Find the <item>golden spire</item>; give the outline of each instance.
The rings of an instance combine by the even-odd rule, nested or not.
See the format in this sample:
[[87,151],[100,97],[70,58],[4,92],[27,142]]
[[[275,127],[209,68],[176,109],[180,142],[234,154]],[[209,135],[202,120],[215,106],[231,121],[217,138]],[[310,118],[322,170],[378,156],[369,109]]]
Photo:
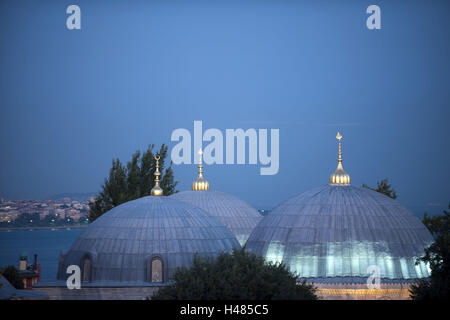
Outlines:
[[154,174],[155,176],[155,185],[151,190],[151,195],[154,196],[159,196],[163,195],[163,190],[160,188],[159,183],[159,177],[161,174],[159,170],[159,164],[160,156],[158,155],[155,156],[156,164],[156,169]]
[[336,136],[336,138],[339,142],[338,157],[338,163],[337,167],[335,171],[330,177],[330,183],[333,184],[350,184],[350,176],[344,170],[342,164],[342,160],[341,143],[342,135],[338,132]]
[[198,168],[199,168],[198,172],[198,176],[197,180],[193,182],[192,186],[192,190],[195,191],[205,191],[209,190],[209,184],[203,177],[203,172],[202,157],[202,153],[203,155],[202,149],[199,149],[198,153],[200,157],[199,161],[199,165]]

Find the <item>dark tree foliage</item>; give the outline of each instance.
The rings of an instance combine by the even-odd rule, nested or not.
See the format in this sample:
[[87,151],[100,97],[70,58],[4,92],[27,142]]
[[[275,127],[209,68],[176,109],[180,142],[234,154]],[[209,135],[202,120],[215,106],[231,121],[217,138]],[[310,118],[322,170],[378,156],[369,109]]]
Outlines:
[[[96,197],[95,201],[89,203],[89,210],[88,217],[90,221],[93,221],[109,210],[125,202],[137,199],[144,196],[150,195],[150,192],[154,185],[154,175],[156,163],[154,150],[154,145],[149,145],[148,149],[144,152],[137,151],[132,156],[131,160],[124,166],[119,159],[113,159],[112,166],[109,173],[109,177],[106,178],[101,191]],[[165,196],[170,195],[177,192],[176,187],[177,183],[174,179],[172,164],[166,167],[166,160],[168,148],[164,143],[156,154],[160,155],[159,165],[161,174],[160,179],[160,185]]]
[[393,189],[392,188],[390,184],[388,184],[388,179],[386,178],[381,181],[377,182],[377,188],[372,188],[365,184],[362,185],[362,187],[370,189],[383,194],[393,199],[396,199],[397,197],[396,191]]
[[276,300],[280,299],[317,300],[316,288],[304,282],[297,284],[295,275],[290,272],[284,264],[277,264],[265,263],[263,258],[236,248],[232,253],[222,253],[215,259],[203,259],[196,256],[190,268],[179,268],[173,276],[174,285],[162,288],[151,298],[155,300],[222,300],[226,299],[233,300]]
[[431,275],[429,279],[420,280],[418,284],[412,285],[411,291],[411,298],[415,300],[449,300],[450,280],[450,212],[445,210],[442,215],[430,217],[425,213],[422,221],[432,234],[435,240],[431,246],[425,249],[425,255],[417,260],[416,264],[421,261],[429,264],[431,271]]
[[11,285],[17,289],[22,289],[24,288],[23,283],[20,279],[19,272],[13,265],[10,265],[0,270],[0,274],[2,274],[8,281]]

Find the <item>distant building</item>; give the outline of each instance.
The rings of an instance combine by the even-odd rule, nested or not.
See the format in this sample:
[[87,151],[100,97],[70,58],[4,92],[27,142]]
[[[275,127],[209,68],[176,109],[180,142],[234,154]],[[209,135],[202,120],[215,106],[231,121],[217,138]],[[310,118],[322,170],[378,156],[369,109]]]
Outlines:
[[34,285],[41,280],[41,270],[40,266],[37,262],[37,254],[34,254],[34,263],[28,266],[28,258],[27,254],[22,254],[19,261],[19,274],[20,278],[23,283],[25,289],[32,289],[33,285]]

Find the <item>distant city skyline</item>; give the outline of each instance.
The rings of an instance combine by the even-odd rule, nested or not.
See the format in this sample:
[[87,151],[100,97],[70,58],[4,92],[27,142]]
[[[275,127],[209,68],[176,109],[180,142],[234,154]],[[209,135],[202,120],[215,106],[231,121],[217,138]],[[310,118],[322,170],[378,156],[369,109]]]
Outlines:
[[[355,186],[374,185],[386,177],[398,194],[398,201],[420,216],[426,211],[431,214],[441,213],[450,202],[450,159],[449,101],[450,83],[449,2],[436,0],[432,6],[417,0],[380,2],[382,25],[381,30],[367,30],[365,9],[371,4],[358,1],[224,1],[135,1],[132,6],[125,1],[77,1],[82,16],[81,30],[67,30],[66,23],[68,3],[26,0],[0,2],[0,35],[5,46],[0,50],[0,146],[0,198],[41,199],[55,194],[98,192],[115,157],[126,163],[136,150],[145,150],[148,144],[169,144],[169,152],[176,143],[170,141],[171,132],[178,128],[192,129],[194,120],[202,120],[204,128],[279,129],[280,153],[278,174],[271,176],[260,176],[260,165],[205,165],[204,173],[212,189],[229,193],[246,201],[257,209],[270,209],[294,195],[328,183],[329,176],[336,168],[337,150],[336,131],[343,135],[343,163]],[[173,165],[178,190],[189,190],[196,177],[196,165]]]

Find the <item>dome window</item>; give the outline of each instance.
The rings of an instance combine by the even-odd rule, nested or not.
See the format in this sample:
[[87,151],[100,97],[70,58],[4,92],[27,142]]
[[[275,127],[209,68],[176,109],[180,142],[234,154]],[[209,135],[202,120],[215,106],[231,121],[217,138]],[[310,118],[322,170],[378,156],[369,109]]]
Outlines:
[[163,266],[162,259],[159,257],[153,257],[151,261],[151,282],[163,282]]
[[82,260],[82,282],[90,282],[91,280],[91,275],[92,263],[91,259],[89,255],[85,255]]

